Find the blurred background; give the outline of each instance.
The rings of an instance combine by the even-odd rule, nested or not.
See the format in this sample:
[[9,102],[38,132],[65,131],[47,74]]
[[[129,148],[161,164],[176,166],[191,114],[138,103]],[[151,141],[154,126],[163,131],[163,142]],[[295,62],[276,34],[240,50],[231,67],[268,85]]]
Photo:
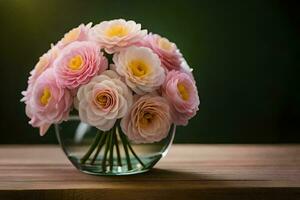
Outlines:
[[80,0],[53,0],[49,1],[33,0],[0,0],[0,68],[1,76],[0,81],[1,87],[0,110],[0,143],[57,143],[53,127],[46,136],[40,137],[37,130],[28,125],[28,120],[24,111],[25,105],[19,102],[22,90],[26,89],[27,80],[30,71],[34,66],[40,56],[49,49],[49,45],[59,40],[66,32],[82,23],[95,22],[119,18],[131,19],[142,24],[144,28],[168,38],[176,43],[194,71],[201,100],[200,110],[196,117],[192,119],[187,127],[178,127],[175,142],[182,143],[295,143],[300,142],[300,131],[299,56],[300,34],[299,23],[299,6],[291,1],[264,1],[258,0],[232,1],[220,1],[208,0],[204,1],[190,0],[178,1],[174,0],[128,1],[121,0],[117,1],[107,0],[84,1]]

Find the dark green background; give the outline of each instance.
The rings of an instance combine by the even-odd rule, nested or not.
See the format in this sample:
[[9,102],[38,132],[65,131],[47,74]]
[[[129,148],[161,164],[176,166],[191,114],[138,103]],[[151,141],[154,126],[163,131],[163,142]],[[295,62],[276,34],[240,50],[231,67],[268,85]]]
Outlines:
[[25,89],[28,75],[40,56],[49,48],[50,43],[55,42],[62,37],[65,32],[81,23],[96,22],[117,18],[132,19],[142,24],[144,28],[167,37],[179,47],[194,71],[201,100],[200,110],[195,118],[191,120],[187,127],[179,127],[176,136],[176,142],[199,143],[263,143],[300,142],[300,100],[298,79],[299,71],[299,21],[297,5],[286,1],[263,1],[259,0],[237,1],[161,1],[124,1],[104,1],[28,0],[0,0],[0,42],[1,46],[0,59],[1,65],[0,132],[1,136],[0,143],[49,143],[56,142],[53,129],[44,137],[38,137],[38,131],[29,126],[24,111],[24,105],[19,102],[21,91]]

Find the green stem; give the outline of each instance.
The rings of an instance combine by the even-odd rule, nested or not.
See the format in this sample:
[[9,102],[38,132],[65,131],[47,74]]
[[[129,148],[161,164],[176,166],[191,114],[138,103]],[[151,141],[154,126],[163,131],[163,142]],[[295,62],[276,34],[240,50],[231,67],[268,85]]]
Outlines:
[[118,132],[120,137],[123,144],[124,149],[126,157],[127,162],[128,170],[132,170],[132,167],[129,154],[127,146],[127,143],[122,136],[122,134],[120,130],[120,127],[118,127]]
[[105,148],[105,150],[104,155],[102,161],[102,169],[105,173],[106,169],[106,161],[109,148],[109,144],[111,133],[110,135],[111,131],[110,131],[106,134],[110,134],[106,137]]
[[97,145],[99,142],[101,134],[100,135],[98,131],[93,142],[89,149],[86,153],[81,159],[80,161],[82,165],[83,164],[84,164],[90,156],[95,149]]
[[143,167],[145,167],[144,163],[143,163],[139,157],[137,155],[131,146],[125,134],[121,131],[119,134],[120,134],[120,135],[126,143],[129,149],[134,156]]
[[142,166],[145,167],[144,163],[143,163],[139,157],[137,155],[133,149],[129,142],[127,142],[129,148],[131,152]]
[[118,141],[116,130],[116,127],[115,130],[113,134],[114,134],[113,137],[114,135],[113,139],[114,137],[114,143],[116,147],[117,156],[118,166],[122,166],[122,164],[120,152]]
[[101,150],[105,142],[105,140],[107,136],[108,135],[104,132],[103,131],[99,142],[98,145],[97,149],[91,161],[92,166],[93,165]]
[[113,130],[110,134],[110,150],[109,154],[110,152],[109,157],[110,169],[112,172],[113,168],[113,154],[114,140],[113,141],[114,127]]

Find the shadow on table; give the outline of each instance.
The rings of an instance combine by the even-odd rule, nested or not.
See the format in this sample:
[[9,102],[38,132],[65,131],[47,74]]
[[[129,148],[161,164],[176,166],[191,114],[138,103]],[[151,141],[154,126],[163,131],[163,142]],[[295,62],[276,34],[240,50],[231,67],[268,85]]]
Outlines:
[[[74,168],[74,175],[76,172],[77,179],[83,181],[92,181],[99,182],[97,181],[103,182],[101,181],[116,182],[121,182],[142,181],[146,182],[159,181],[165,182],[180,181],[204,181],[202,182],[218,181],[218,184],[224,183],[224,185],[227,184],[228,180],[224,179],[224,176],[222,179],[222,175],[214,174],[208,174],[203,172],[203,174],[194,171],[188,172],[190,171],[176,170],[172,170],[156,168],[154,168],[149,171],[144,173],[132,175],[116,176],[95,176],[89,175],[82,173],[78,173]],[[72,175],[70,178],[72,179]]]
[[206,174],[201,174],[193,172],[180,171],[154,168],[148,172],[140,174],[138,174],[127,176],[128,175],[122,176],[93,176],[81,173],[80,175],[80,179],[83,180],[88,179],[86,180],[93,181],[91,180],[98,181],[109,181],[113,182],[142,181],[158,181],[156,180],[163,181],[186,181],[190,180],[201,181],[215,181],[216,179],[217,178]]
[[148,172],[141,174],[133,175],[135,176],[129,176],[132,177],[134,179],[140,179],[155,180],[159,179],[160,181],[164,181],[164,180],[168,181],[173,180],[193,180],[204,181],[214,180],[213,178],[208,175],[203,174],[199,174],[194,172],[180,171],[163,169],[155,168]]

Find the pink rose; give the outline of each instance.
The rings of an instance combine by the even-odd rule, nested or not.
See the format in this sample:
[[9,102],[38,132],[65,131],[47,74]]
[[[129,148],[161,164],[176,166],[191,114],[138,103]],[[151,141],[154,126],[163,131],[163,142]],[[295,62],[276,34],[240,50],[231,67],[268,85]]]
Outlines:
[[115,72],[111,70],[107,70],[100,75],[95,77],[87,84],[80,87],[77,94],[77,102],[76,102],[79,112],[80,119],[84,122],[96,127],[103,131],[107,131],[111,129],[114,125],[117,119],[122,117],[126,114],[132,103],[132,93],[126,85],[125,83],[120,80],[120,76]]
[[162,91],[163,95],[167,98],[171,105],[172,115],[173,120],[176,125],[187,125],[189,119],[196,115],[197,110],[198,112],[198,107],[200,103],[197,89],[194,80],[186,73],[173,70],[167,74],[166,79],[162,87]]
[[47,69],[53,67],[53,63],[54,61],[57,57],[60,52],[60,49],[56,46],[52,46],[50,50],[46,53],[41,56],[36,64],[34,68],[30,73],[30,77],[28,79],[28,85],[27,90],[22,92],[22,93],[24,97],[20,100],[23,101],[27,101],[27,96],[30,96],[32,91],[32,89],[38,77]]
[[114,54],[113,61],[115,65],[115,69],[121,76],[125,78],[126,84],[135,92],[139,95],[154,91],[160,87],[164,81],[165,77],[165,72],[161,64],[159,57],[154,53],[153,53],[151,49],[144,47],[132,46],[122,50],[118,53]]
[[164,97],[158,96],[154,94],[148,94],[138,98],[133,105],[130,110],[121,121],[121,127],[123,131],[127,136],[131,140],[136,143],[146,143],[157,142],[167,137],[171,124],[170,108],[168,103]]
[[40,135],[44,135],[51,124],[55,123],[59,123],[68,118],[69,112],[72,105],[72,99],[71,95],[69,91],[60,87],[57,83],[56,76],[53,68],[50,68],[40,75],[33,86],[32,91],[28,97],[27,95],[26,108],[26,112],[27,116],[31,119],[29,123],[34,127],[40,127]]
[[116,19],[118,20],[104,21],[99,24],[94,26],[91,30],[91,38],[97,42],[102,48],[104,48],[107,53],[111,54],[119,51],[124,48],[132,45],[140,40],[147,34],[147,30],[141,30],[141,25],[133,21],[126,21],[123,19]]
[[75,41],[88,41],[89,39],[89,32],[92,25],[92,23],[90,23],[86,25],[82,24],[81,23],[78,27],[74,28],[64,35],[64,36],[57,44],[57,45],[59,48],[63,48],[69,44]]
[[154,34],[150,33],[149,35],[145,36],[143,40],[137,45],[141,46],[145,46],[151,48],[159,57],[163,66],[168,70],[178,70],[180,69],[181,59],[182,56],[177,47],[176,44],[171,42],[167,39],[157,34]]
[[77,89],[81,85],[88,83],[94,76],[99,74],[106,70],[108,66],[107,60],[100,51],[100,47],[96,44],[92,42],[82,41],[84,42],[77,42],[77,41],[70,44],[62,50],[61,54],[57,59],[54,64],[57,75],[58,81],[61,86],[70,89]]

